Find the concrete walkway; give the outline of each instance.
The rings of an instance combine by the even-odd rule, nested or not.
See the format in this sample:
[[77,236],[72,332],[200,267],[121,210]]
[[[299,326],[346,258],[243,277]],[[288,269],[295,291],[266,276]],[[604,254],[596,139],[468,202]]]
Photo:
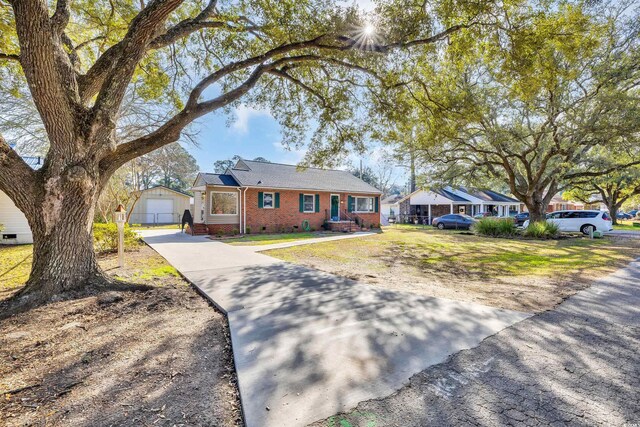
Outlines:
[[302,426],[354,406],[357,402],[387,395],[402,386],[413,374],[442,361],[459,350],[475,346],[483,339],[525,318],[528,314],[496,309],[476,304],[380,290],[329,274],[283,262],[256,252],[254,247],[231,246],[202,237],[194,237],[169,230],[151,230],[143,233],[146,242],[163,256],[228,315],[242,404],[247,426]]

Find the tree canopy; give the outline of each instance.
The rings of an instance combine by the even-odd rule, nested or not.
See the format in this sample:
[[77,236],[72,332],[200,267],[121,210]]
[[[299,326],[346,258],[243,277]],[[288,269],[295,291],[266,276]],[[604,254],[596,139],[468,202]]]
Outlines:
[[[403,106],[394,118],[419,132],[417,136],[404,145],[407,153],[417,146],[436,180],[481,185],[500,181],[538,217],[542,217],[549,201],[558,191],[569,187],[573,181],[608,173],[610,169],[586,170],[580,166],[600,147],[619,153],[639,142],[640,108],[638,95],[639,57],[638,19],[622,12],[637,14],[629,5],[592,7],[585,3],[561,3],[552,8],[518,7],[503,10],[510,17],[501,29],[466,51],[453,50],[420,69],[397,102]],[[617,169],[632,165],[640,159],[632,157],[627,164],[619,162],[610,167]],[[465,38],[464,33],[451,36]]]

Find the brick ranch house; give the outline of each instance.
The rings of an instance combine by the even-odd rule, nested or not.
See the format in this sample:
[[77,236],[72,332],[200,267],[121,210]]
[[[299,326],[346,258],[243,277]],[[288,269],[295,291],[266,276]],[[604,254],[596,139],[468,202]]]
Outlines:
[[293,165],[244,160],[240,160],[223,174],[199,173],[191,189],[194,193],[194,226],[191,234],[226,234],[271,233],[301,231],[305,229],[319,230],[326,223],[333,231],[354,231],[363,228],[378,227],[380,223],[379,200],[382,192],[346,171],[313,168],[299,169]]

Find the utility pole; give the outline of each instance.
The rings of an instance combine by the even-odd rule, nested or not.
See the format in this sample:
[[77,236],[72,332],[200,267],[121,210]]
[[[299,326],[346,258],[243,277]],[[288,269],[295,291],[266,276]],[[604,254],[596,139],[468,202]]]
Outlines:
[[363,163],[361,158],[360,160],[360,178],[362,181],[363,177]]

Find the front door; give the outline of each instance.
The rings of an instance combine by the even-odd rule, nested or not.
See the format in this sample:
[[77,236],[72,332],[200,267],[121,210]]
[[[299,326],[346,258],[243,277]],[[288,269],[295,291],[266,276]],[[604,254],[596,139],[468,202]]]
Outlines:
[[339,211],[340,199],[339,195],[331,195],[331,220],[336,221],[340,219]]

